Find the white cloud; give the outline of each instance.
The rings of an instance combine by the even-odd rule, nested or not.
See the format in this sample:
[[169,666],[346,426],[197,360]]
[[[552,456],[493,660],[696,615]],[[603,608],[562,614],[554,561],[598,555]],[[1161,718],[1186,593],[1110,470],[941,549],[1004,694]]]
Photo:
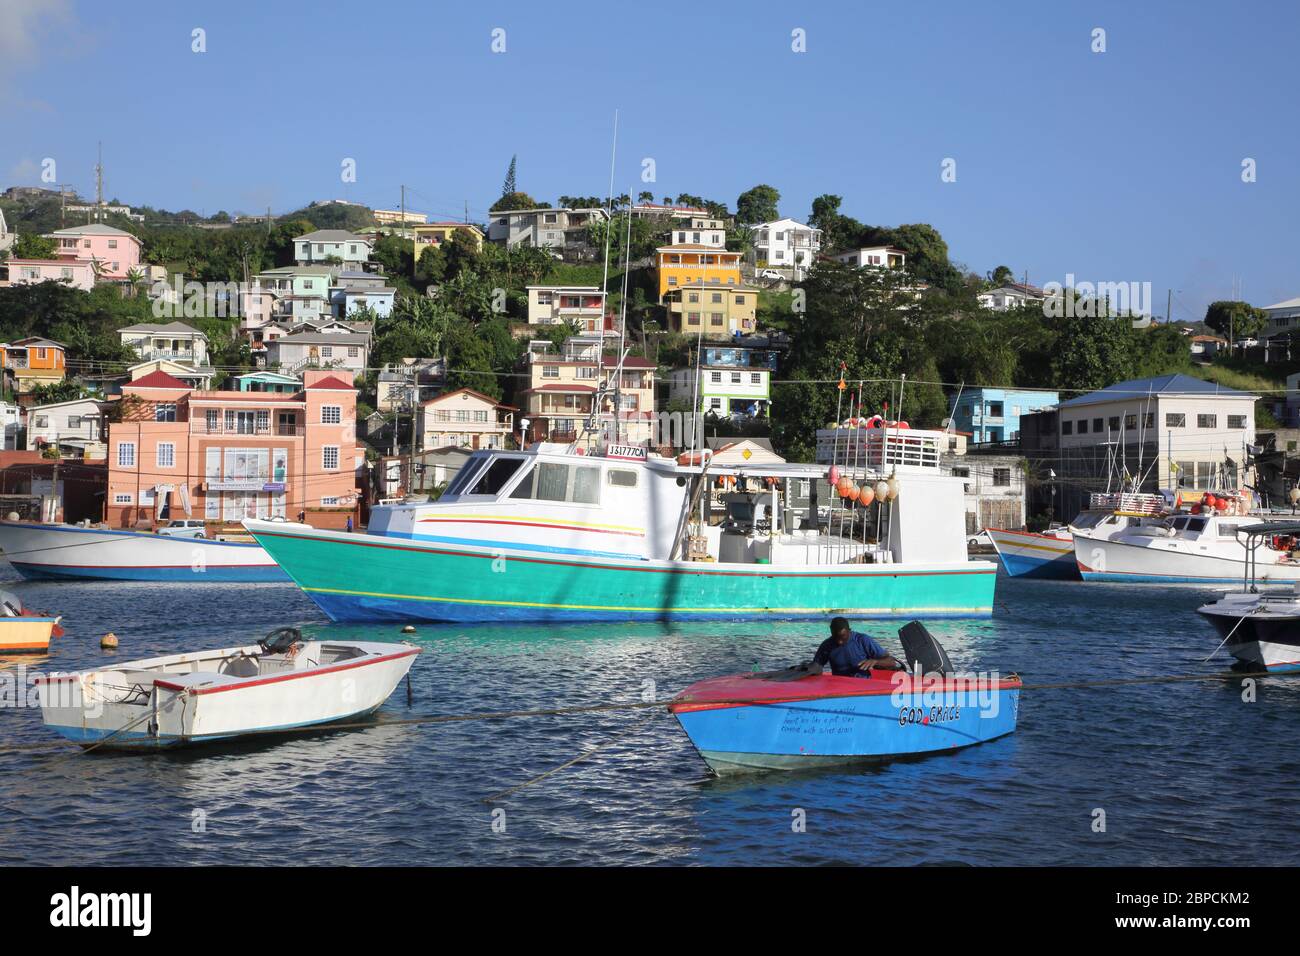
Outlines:
[[0,0],[0,89],[18,69],[30,66],[39,60],[44,37],[51,28],[65,26],[72,20],[71,0]]

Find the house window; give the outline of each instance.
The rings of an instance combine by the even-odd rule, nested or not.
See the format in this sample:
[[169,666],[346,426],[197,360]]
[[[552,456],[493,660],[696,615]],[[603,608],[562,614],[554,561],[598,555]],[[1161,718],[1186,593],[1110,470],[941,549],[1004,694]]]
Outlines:
[[176,403],[159,403],[155,405],[155,422],[174,422],[177,420],[176,415]]
[[348,346],[348,358],[354,358],[358,357],[359,353],[359,348],[355,346]]
[[543,366],[542,371],[542,378],[559,378],[559,370],[558,366],[549,366]]
[[1185,413],[1167,413],[1165,416],[1165,428],[1181,428],[1186,426],[1186,417]]
[[1137,426],[1137,418],[1136,414],[1127,414],[1125,417],[1125,429],[1135,429]]
[[323,358],[332,358],[332,346],[321,346],[321,354]]
[[1212,429],[1217,428],[1217,415],[1211,414],[1197,414],[1197,427]]
[[67,419],[67,427],[70,429],[80,429],[82,426],[82,416],[74,415],[70,415]]
[[130,493],[115,493],[113,500],[115,505],[129,505],[133,503],[133,495]]
[[335,496],[327,496],[320,499],[321,506],[326,507],[334,507],[339,505],[339,499]]
[[737,372],[730,373],[730,378],[731,384],[741,384],[741,373]]
[[1103,432],[1104,423],[1102,418],[1098,417],[1093,419],[1092,426],[1094,432],[1099,433]]
[[1108,420],[1108,428],[1113,431],[1118,431],[1120,422],[1120,416],[1111,416]]
[[761,373],[751,373],[751,384],[756,385],[761,385]]
[[1078,429],[1078,434],[1084,434],[1088,432],[1088,419],[1081,419],[1077,421]]
[[716,384],[720,384],[722,380],[721,372],[715,372],[710,372],[710,377],[711,383]]
[[113,249],[117,248],[117,239],[109,239],[108,242],[108,248]]
[[325,424],[341,424],[341,406],[337,405],[323,405],[321,411],[321,422]]
[[1229,415],[1227,421],[1229,429],[1246,429],[1246,416],[1242,415]]
[[723,400],[720,398],[711,398],[709,401],[710,405],[710,409],[716,412],[722,410],[723,404]]
[[175,464],[175,443],[166,442],[157,444],[157,467],[162,468],[172,468]]
[[322,447],[322,466],[324,470],[329,471],[339,470],[339,446],[326,445]]
[[1061,425],[1062,435],[1073,435],[1073,421],[1063,421]]
[[130,468],[135,467],[136,459],[136,445],[132,442],[119,442],[117,448],[117,461],[118,467],[125,468]]
[[995,487],[1009,487],[1011,483],[1010,476],[1010,468],[1001,467],[992,469],[992,482]]

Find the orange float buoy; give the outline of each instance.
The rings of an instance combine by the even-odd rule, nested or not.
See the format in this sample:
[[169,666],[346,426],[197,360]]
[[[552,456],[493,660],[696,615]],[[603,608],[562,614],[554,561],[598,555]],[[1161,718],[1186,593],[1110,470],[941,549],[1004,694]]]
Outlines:
[[863,483],[859,490],[859,502],[865,506],[869,506],[875,499],[875,493],[870,483]]

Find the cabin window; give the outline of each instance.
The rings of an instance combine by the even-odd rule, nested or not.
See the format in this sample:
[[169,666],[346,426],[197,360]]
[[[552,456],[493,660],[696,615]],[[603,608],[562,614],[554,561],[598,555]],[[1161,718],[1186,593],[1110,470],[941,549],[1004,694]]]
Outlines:
[[493,459],[487,468],[482,471],[481,475],[469,493],[475,495],[498,495],[506,484],[519,470],[522,460],[517,458],[499,457]]
[[1220,524],[1218,528],[1218,533],[1220,537],[1229,538],[1234,538],[1240,525],[1236,524]]
[[479,470],[480,461],[471,460],[461,468],[444,493],[449,496],[460,495],[471,482]]
[[573,491],[571,500],[576,503],[589,504],[598,504],[600,497],[600,468],[596,466],[579,466],[574,469]]
[[638,476],[637,471],[617,469],[611,469],[608,473],[608,482],[611,486],[622,487],[636,487]]
[[536,498],[540,500],[555,501],[565,501],[567,497],[568,471],[568,465],[544,462],[538,466],[536,482]]

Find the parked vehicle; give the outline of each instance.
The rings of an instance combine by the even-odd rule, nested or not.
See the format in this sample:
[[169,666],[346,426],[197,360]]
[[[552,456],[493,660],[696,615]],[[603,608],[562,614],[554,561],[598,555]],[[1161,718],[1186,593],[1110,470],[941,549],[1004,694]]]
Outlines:
[[993,541],[987,529],[982,529],[975,534],[967,537],[967,549],[986,548],[993,548]]
[[205,521],[198,519],[172,520],[169,525],[157,529],[157,533],[161,535],[184,537],[206,538],[206,528]]
[[778,280],[784,280],[786,277],[778,271],[773,269],[765,269],[757,271],[757,277],[761,279]]

